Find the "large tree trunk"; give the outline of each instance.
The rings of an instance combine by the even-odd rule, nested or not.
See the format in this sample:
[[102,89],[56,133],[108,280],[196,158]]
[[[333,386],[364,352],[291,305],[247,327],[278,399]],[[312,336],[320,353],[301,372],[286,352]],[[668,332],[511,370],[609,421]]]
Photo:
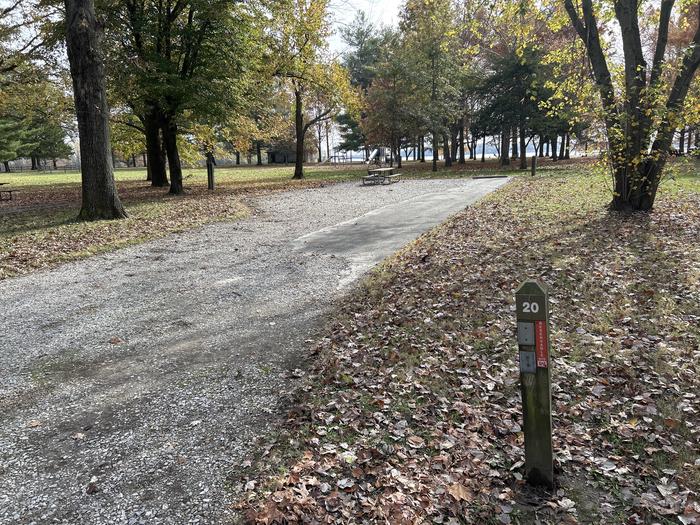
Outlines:
[[519,137],[520,159],[520,166],[519,166],[521,170],[526,170],[528,166],[527,165],[526,142],[525,132],[522,123],[519,132]]
[[148,158],[147,168],[149,179],[153,187],[164,187],[168,185],[165,158],[165,153],[160,135],[160,118],[156,109],[148,110],[144,117],[144,128],[147,154]]
[[518,147],[518,132],[517,127],[513,126],[511,130],[512,135],[511,140],[512,138],[512,158],[516,160],[519,156]]
[[685,152],[684,148],[685,142],[685,135],[686,131],[685,127],[682,127],[679,134],[679,139],[678,143],[679,143],[678,151],[679,155],[683,155]]
[[179,155],[179,151],[177,143],[178,129],[177,124],[172,117],[166,116],[163,120],[161,129],[167,157],[170,174],[170,194],[178,195],[183,193],[183,184],[181,163]]
[[263,165],[262,158],[261,144],[260,141],[256,141],[256,151],[257,163],[258,167]]
[[614,175],[615,183],[615,191],[611,205],[613,209],[621,211],[650,211],[653,206],[664,166],[667,158],[663,156],[657,160],[648,158],[635,168],[629,168],[624,165],[616,167]]
[[557,150],[558,138],[557,134],[553,134],[551,138],[551,157],[553,161],[557,161],[558,159],[557,154]]
[[486,135],[484,135],[482,141],[481,163],[485,163],[485,157],[486,139]]
[[[459,153],[459,164],[466,164],[465,147],[465,123],[464,118],[461,118],[459,122],[459,133],[458,137],[459,145],[458,143]],[[471,147],[469,150],[471,157]]]
[[508,128],[504,128],[501,137],[501,166],[510,166],[510,141],[510,131]]
[[9,173],[10,171],[11,173],[11,167],[10,169],[9,161],[3,161],[4,169],[5,167],[5,172]]
[[437,172],[437,161],[439,145],[439,141],[437,131],[433,131],[432,138],[432,172]]
[[296,150],[295,169],[293,179],[303,179],[304,177],[303,169],[304,153],[304,137],[306,131],[303,120],[302,94],[299,89],[295,89],[295,124]]
[[65,0],[66,18],[66,44],[74,90],[74,95],[80,142],[82,189],[82,206],[78,217],[83,220],[112,219],[123,218],[127,216],[118,196],[114,180],[108,119],[109,115],[105,88],[103,60],[100,51],[101,36],[99,30],[99,24],[95,15],[93,0]]
[[565,136],[565,142],[564,159],[569,160],[570,158],[570,144],[571,136],[569,132],[567,132]]

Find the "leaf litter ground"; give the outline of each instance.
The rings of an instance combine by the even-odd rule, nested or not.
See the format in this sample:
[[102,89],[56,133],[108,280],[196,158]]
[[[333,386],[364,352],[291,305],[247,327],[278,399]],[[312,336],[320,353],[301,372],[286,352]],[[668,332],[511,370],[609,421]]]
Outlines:
[[[605,208],[609,195],[601,178],[577,174],[518,180],[419,239],[376,271],[339,312],[326,337],[315,346],[316,364],[305,387],[293,402],[284,430],[261,446],[255,461],[247,461],[231,475],[233,490],[240,492],[245,521],[253,523],[683,523],[700,523],[699,395],[700,331],[700,183],[692,178],[669,184],[651,215],[619,215]],[[537,278],[551,287],[553,356],[552,377],[554,438],[557,486],[553,492],[531,489],[522,480],[523,449],[513,295],[520,281]]]

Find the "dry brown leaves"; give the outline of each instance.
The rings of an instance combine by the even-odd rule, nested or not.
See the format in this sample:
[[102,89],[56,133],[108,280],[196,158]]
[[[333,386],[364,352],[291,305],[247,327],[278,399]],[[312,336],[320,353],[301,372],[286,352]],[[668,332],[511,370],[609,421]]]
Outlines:
[[[321,353],[320,363],[289,417],[287,429],[263,449],[256,466],[246,462],[235,476],[248,523],[535,523],[698,523],[700,512],[699,410],[700,230],[700,195],[688,192],[662,197],[653,215],[625,216],[607,213],[602,182],[598,178],[566,177],[517,181],[430,234],[386,265],[344,310],[316,350]],[[514,327],[513,293],[525,278],[539,278],[552,288],[554,433],[558,486],[552,494],[527,488],[522,479],[523,442]]]

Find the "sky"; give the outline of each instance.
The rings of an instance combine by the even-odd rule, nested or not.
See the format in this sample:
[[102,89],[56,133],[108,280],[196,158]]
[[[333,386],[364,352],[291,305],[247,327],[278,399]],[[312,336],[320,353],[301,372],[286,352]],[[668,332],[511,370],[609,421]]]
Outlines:
[[330,47],[333,52],[341,52],[345,47],[337,32],[339,28],[350,23],[354,19],[355,15],[358,11],[364,11],[370,20],[377,25],[394,25],[398,24],[398,18],[399,10],[403,0],[331,0],[331,11],[335,33],[330,40]]

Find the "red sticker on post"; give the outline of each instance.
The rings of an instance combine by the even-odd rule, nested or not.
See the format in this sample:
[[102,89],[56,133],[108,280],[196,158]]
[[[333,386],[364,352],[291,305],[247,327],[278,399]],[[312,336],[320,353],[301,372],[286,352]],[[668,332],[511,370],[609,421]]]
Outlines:
[[535,321],[536,355],[536,366],[539,368],[548,368],[548,346],[546,322],[541,320]]

